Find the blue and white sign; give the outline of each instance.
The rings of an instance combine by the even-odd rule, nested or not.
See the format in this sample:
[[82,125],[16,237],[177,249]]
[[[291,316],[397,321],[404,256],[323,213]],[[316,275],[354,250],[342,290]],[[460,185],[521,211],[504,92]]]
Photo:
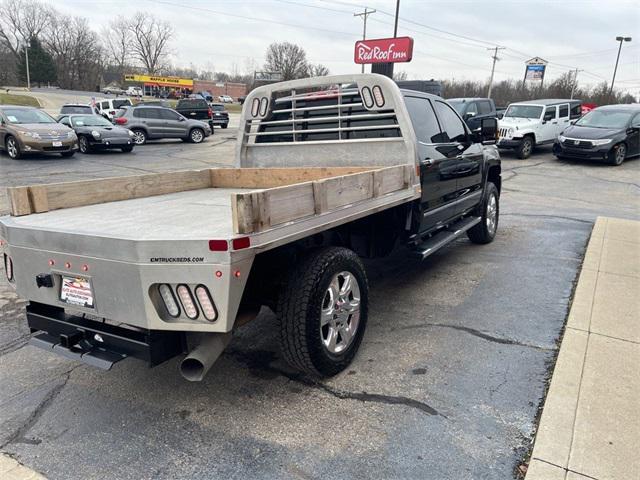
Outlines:
[[525,81],[538,82],[543,82],[544,76],[546,70],[546,66],[548,62],[538,57],[535,57],[525,62],[526,66],[525,75]]

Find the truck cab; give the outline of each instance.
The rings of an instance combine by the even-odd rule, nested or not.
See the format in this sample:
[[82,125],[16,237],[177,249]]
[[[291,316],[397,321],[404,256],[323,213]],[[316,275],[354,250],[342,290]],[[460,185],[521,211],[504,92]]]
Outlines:
[[499,122],[499,136],[497,146],[502,149],[512,149],[516,151],[518,158],[523,159],[528,158],[536,146],[548,144],[553,144],[559,134],[570,125],[571,121],[580,117],[582,101],[578,100],[545,99],[543,100],[534,100],[510,104]]
[[480,126],[481,122],[483,118],[497,118],[497,113],[494,101],[488,98],[450,98],[452,99],[447,99],[448,103],[453,106],[465,122],[471,131],[477,130]]

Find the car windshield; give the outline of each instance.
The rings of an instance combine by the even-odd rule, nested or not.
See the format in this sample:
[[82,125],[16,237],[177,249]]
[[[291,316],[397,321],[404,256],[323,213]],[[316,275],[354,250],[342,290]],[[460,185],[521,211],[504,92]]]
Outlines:
[[577,121],[575,125],[587,127],[613,129],[615,128],[620,129],[626,127],[630,119],[636,112],[613,110],[600,110],[596,109],[588,113]]
[[536,119],[540,118],[543,109],[544,108],[540,106],[522,105],[510,105],[504,115],[504,117],[527,118]]
[[91,113],[91,106],[85,106],[76,105],[72,106],[63,106],[61,109],[61,114],[87,113]]
[[110,122],[103,117],[98,115],[77,115],[71,117],[71,122],[74,127],[89,126],[96,126],[109,127],[113,126]]
[[113,107],[114,109],[118,109],[124,106],[131,106],[132,104],[130,100],[129,99],[126,99],[122,100],[113,100]]
[[36,109],[5,109],[4,113],[9,123],[16,124],[47,124],[56,123],[56,121],[46,113]]
[[452,101],[448,100],[448,103],[461,115],[463,115],[466,107],[466,102],[460,101]]

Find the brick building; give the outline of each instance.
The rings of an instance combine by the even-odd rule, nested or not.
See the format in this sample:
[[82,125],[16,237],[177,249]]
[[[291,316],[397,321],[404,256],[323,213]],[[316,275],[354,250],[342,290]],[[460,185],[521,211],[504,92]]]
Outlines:
[[206,91],[212,94],[215,100],[220,95],[230,95],[235,101],[241,96],[246,96],[248,88],[246,84],[241,83],[221,82],[198,80],[193,80],[193,92],[197,93],[202,91]]

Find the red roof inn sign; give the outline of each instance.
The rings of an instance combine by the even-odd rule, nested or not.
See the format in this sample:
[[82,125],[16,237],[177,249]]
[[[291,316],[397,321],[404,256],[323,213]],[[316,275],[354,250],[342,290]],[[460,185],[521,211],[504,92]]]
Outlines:
[[394,37],[396,38],[374,39],[360,40],[355,43],[354,60],[356,64],[393,63],[411,61],[413,50],[413,39],[410,37]]

